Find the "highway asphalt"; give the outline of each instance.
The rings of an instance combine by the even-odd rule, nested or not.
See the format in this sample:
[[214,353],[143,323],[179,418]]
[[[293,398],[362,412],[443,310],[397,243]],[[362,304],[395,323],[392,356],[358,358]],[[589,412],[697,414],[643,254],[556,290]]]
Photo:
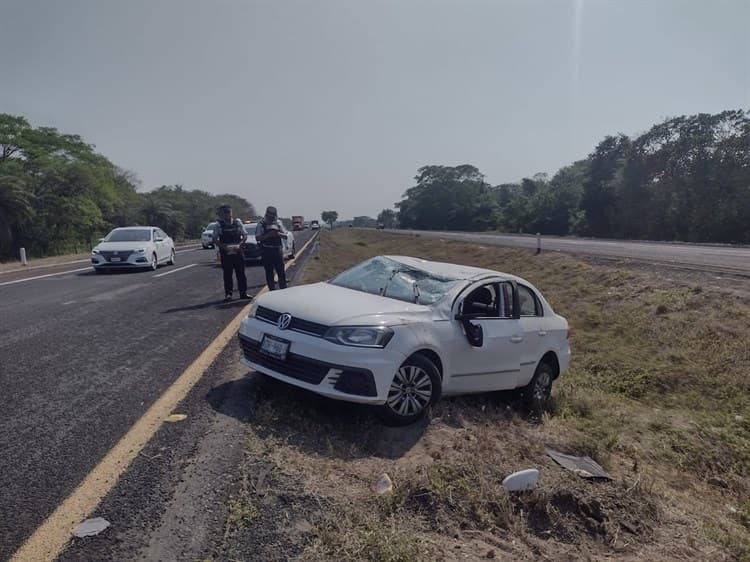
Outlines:
[[[213,250],[192,249],[179,252],[176,265],[160,267],[157,271],[97,275],[83,263],[25,274],[0,274],[0,386],[4,398],[0,410],[0,560],[6,560],[63,500],[64,500],[122,436],[223,329],[248,301],[235,300],[224,304],[221,271],[215,264]],[[247,266],[246,271],[252,295],[264,286],[264,275],[261,266]],[[297,233],[298,249],[311,236],[310,232]]]
[[[542,236],[542,251],[555,251],[606,258],[638,260],[678,267],[682,266],[704,270],[750,275],[750,247],[695,244],[625,241]],[[387,232],[401,234],[417,234],[467,242],[472,242],[488,245],[500,245],[536,249],[537,241],[536,236],[409,230],[388,230]]]

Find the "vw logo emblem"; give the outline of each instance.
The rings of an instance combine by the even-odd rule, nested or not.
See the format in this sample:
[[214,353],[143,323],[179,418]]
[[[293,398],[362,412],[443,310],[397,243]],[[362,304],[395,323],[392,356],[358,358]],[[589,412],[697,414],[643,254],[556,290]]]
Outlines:
[[291,314],[287,313],[283,313],[278,317],[277,325],[280,330],[284,330],[288,329],[291,323],[292,319]]

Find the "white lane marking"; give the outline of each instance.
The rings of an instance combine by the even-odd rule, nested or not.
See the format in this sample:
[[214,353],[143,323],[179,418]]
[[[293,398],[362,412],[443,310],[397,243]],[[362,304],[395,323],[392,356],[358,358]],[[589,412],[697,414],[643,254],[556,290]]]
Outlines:
[[158,274],[153,276],[155,278],[161,277],[174,273],[193,267],[199,265],[194,263],[195,264],[190,264],[176,269],[170,270],[166,272]]
[[55,273],[48,274],[27,278],[11,281],[0,283],[0,286],[10,285],[39,279],[56,276],[79,272],[88,270],[92,270],[92,267],[88,267],[82,268]]

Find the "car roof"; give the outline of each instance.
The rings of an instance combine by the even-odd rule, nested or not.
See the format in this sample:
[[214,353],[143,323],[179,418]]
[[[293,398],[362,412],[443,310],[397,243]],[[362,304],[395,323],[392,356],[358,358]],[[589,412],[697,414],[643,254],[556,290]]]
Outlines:
[[499,276],[511,279],[516,279],[515,276],[492,270],[470,266],[440,262],[431,261],[407,256],[391,255],[387,255],[383,257],[405,264],[405,265],[444,277],[459,280],[475,280],[491,276],[495,277]]

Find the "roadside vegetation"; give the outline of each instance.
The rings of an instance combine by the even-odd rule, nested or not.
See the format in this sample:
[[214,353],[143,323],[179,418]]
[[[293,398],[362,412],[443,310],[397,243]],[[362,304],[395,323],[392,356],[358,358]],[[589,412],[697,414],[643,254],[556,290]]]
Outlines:
[[737,110],[670,118],[633,137],[622,134],[606,136],[588,156],[561,169],[551,176],[541,172],[514,183],[490,185],[477,167],[469,165],[453,166],[430,165],[419,168],[415,178],[416,184],[406,190],[401,201],[396,203],[397,213],[386,208],[376,219],[388,229],[398,224],[403,228],[433,230],[500,231],[601,237],[696,242],[750,243],[750,229],[747,218],[750,214],[750,111]]
[[[454,560],[473,559],[536,560],[624,559],[629,560],[750,560],[750,335],[750,311],[746,293],[718,285],[712,276],[683,279],[681,274],[640,267],[592,264],[559,254],[534,255],[524,250],[474,245],[412,235],[344,230],[322,233],[320,258],[308,261],[305,283],[328,279],[346,267],[374,255],[394,253],[475,265],[515,273],[532,281],[571,323],[573,359],[569,372],[555,384],[552,411],[536,420],[515,407],[512,394],[504,393],[441,400],[425,421],[406,428],[385,428],[364,408],[327,400],[265,379],[254,407],[241,493],[234,499],[226,536],[228,549],[238,555],[261,538],[276,549],[265,552],[265,560],[298,557],[309,560]],[[557,466],[545,453],[547,447],[571,454],[591,456],[613,475],[612,482],[589,482]],[[508,495],[500,483],[509,472],[532,467],[541,469],[540,485],[534,492]],[[373,486],[384,472],[393,480],[393,492],[377,495]]]
[[255,217],[255,211],[251,203],[235,195],[216,195],[200,190],[188,190],[179,185],[163,186],[147,192],[139,191],[139,182],[133,173],[119,168],[78,135],[64,134],[50,127],[32,127],[25,118],[0,113],[0,261],[18,257],[18,248],[25,247],[29,256],[40,257],[87,252],[99,237],[114,227],[140,224],[159,226],[175,239],[198,239],[207,223],[215,219],[217,207],[225,202],[233,205],[236,215],[245,218]]

